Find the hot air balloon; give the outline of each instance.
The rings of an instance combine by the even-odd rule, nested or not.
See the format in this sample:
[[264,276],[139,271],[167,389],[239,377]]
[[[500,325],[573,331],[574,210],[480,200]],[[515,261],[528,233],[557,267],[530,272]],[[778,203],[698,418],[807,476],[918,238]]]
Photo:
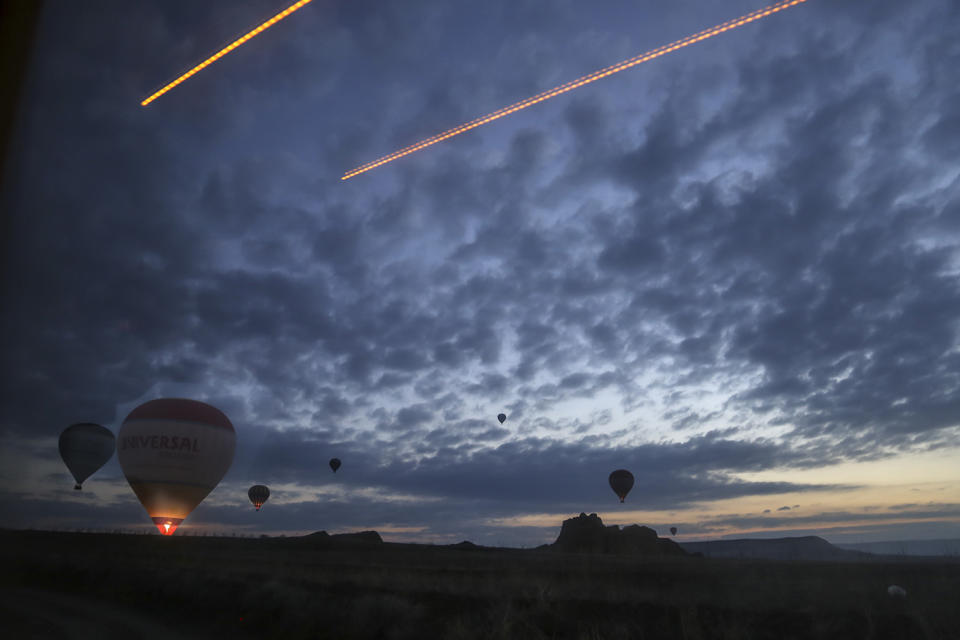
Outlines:
[[505,414],[501,413],[499,414],[498,414],[497,418],[502,425],[505,421],[507,416]]
[[609,483],[614,492],[618,495],[622,504],[626,496],[632,488],[634,483],[634,477],[628,470],[620,469],[612,472],[609,477]]
[[270,495],[269,488],[263,485],[254,485],[249,489],[248,494],[249,499],[255,506],[257,511],[259,511],[262,505],[266,502]]
[[188,515],[217,485],[231,465],[235,448],[235,431],[227,416],[213,406],[190,399],[156,399],[138,406],[126,417],[117,438],[118,457],[123,471],[131,487],[162,534],[171,535]]
[[83,482],[106,463],[112,456],[115,449],[115,438],[112,432],[105,427],[92,423],[77,423],[66,428],[59,437],[59,452],[65,464],[74,477],[76,482],[74,489],[79,491]]
[[330,466],[334,473],[339,469],[341,465],[341,461],[337,458],[332,458],[329,462],[329,466]]
[[671,527],[670,529],[671,535],[674,535],[674,537],[677,533],[677,528],[675,527]]

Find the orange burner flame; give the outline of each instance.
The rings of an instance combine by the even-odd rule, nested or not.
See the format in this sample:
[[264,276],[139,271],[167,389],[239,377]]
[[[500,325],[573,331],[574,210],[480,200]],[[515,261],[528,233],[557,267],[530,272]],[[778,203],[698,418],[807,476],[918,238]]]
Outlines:
[[156,517],[152,519],[162,535],[167,536],[173,535],[183,520],[182,518],[166,518]]
[[399,150],[356,168],[344,174],[340,180],[345,180],[398,159],[402,157],[480,126],[590,83],[695,43],[807,1],[808,0],[782,0],[774,4],[720,24],[635,57],[593,72],[575,80],[523,100]]
[[141,106],[145,106],[174,87],[225,55],[268,28],[312,1],[313,0],[300,0],[230,44],[221,50],[145,99],[141,102]]

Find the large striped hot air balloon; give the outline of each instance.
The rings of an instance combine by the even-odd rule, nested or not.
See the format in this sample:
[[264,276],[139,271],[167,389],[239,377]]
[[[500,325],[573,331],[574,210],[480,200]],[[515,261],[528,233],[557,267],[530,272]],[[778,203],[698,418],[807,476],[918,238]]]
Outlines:
[[156,399],[138,406],[125,419],[117,438],[118,458],[123,471],[131,487],[162,534],[171,535],[188,515],[217,485],[231,465],[235,448],[235,431],[227,416],[211,405],[189,399]]
[[76,481],[75,489],[80,490],[83,482],[91,475],[99,469],[111,458],[116,447],[113,433],[105,427],[94,423],[77,423],[66,428],[59,437],[59,453]]

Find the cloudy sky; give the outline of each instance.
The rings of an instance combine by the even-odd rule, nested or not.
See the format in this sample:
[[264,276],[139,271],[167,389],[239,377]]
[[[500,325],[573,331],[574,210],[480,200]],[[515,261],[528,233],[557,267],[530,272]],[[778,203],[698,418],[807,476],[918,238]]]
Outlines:
[[[144,108],[139,101],[288,4],[285,0],[48,1],[40,23],[2,198],[12,231],[4,248],[0,489],[7,527],[152,529],[114,458],[77,493],[57,451],[57,436],[70,423],[93,420],[116,432],[134,406],[157,397],[191,397],[219,406],[237,427],[237,452],[229,473],[181,529],[268,534],[377,529],[389,540],[527,545],[553,541],[563,518],[596,511],[607,523],[679,527],[682,539],[815,534],[837,542],[960,536],[960,4],[950,0],[813,0],[538,105],[344,182],[344,171],[563,82],[764,6],[758,1],[560,0],[316,0]],[[638,483],[622,506],[606,483],[613,468],[631,469]],[[274,493],[262,512],[253,512],[245,490],[258,482]],[[344,460],[336,476],[325,465],[332,455]]]

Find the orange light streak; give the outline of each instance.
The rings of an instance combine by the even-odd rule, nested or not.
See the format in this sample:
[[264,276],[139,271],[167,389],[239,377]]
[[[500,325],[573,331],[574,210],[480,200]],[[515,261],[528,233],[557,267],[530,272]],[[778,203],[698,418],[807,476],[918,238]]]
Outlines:
[[145,106],[177,85],[238,47],[247,41],[312,1],[313,0],[300,0],[222,49],[159,90],[141,102],[141,106]]
[[720,24],[645,53],[593,72],[575,80],[553,88],[428,138],[358,167],[344,174],[340,180],[345,180],[398,159],[412,153],[531,106],[645,62],[722,33],[807,1],[808,0],[782,0],[774,4]]

